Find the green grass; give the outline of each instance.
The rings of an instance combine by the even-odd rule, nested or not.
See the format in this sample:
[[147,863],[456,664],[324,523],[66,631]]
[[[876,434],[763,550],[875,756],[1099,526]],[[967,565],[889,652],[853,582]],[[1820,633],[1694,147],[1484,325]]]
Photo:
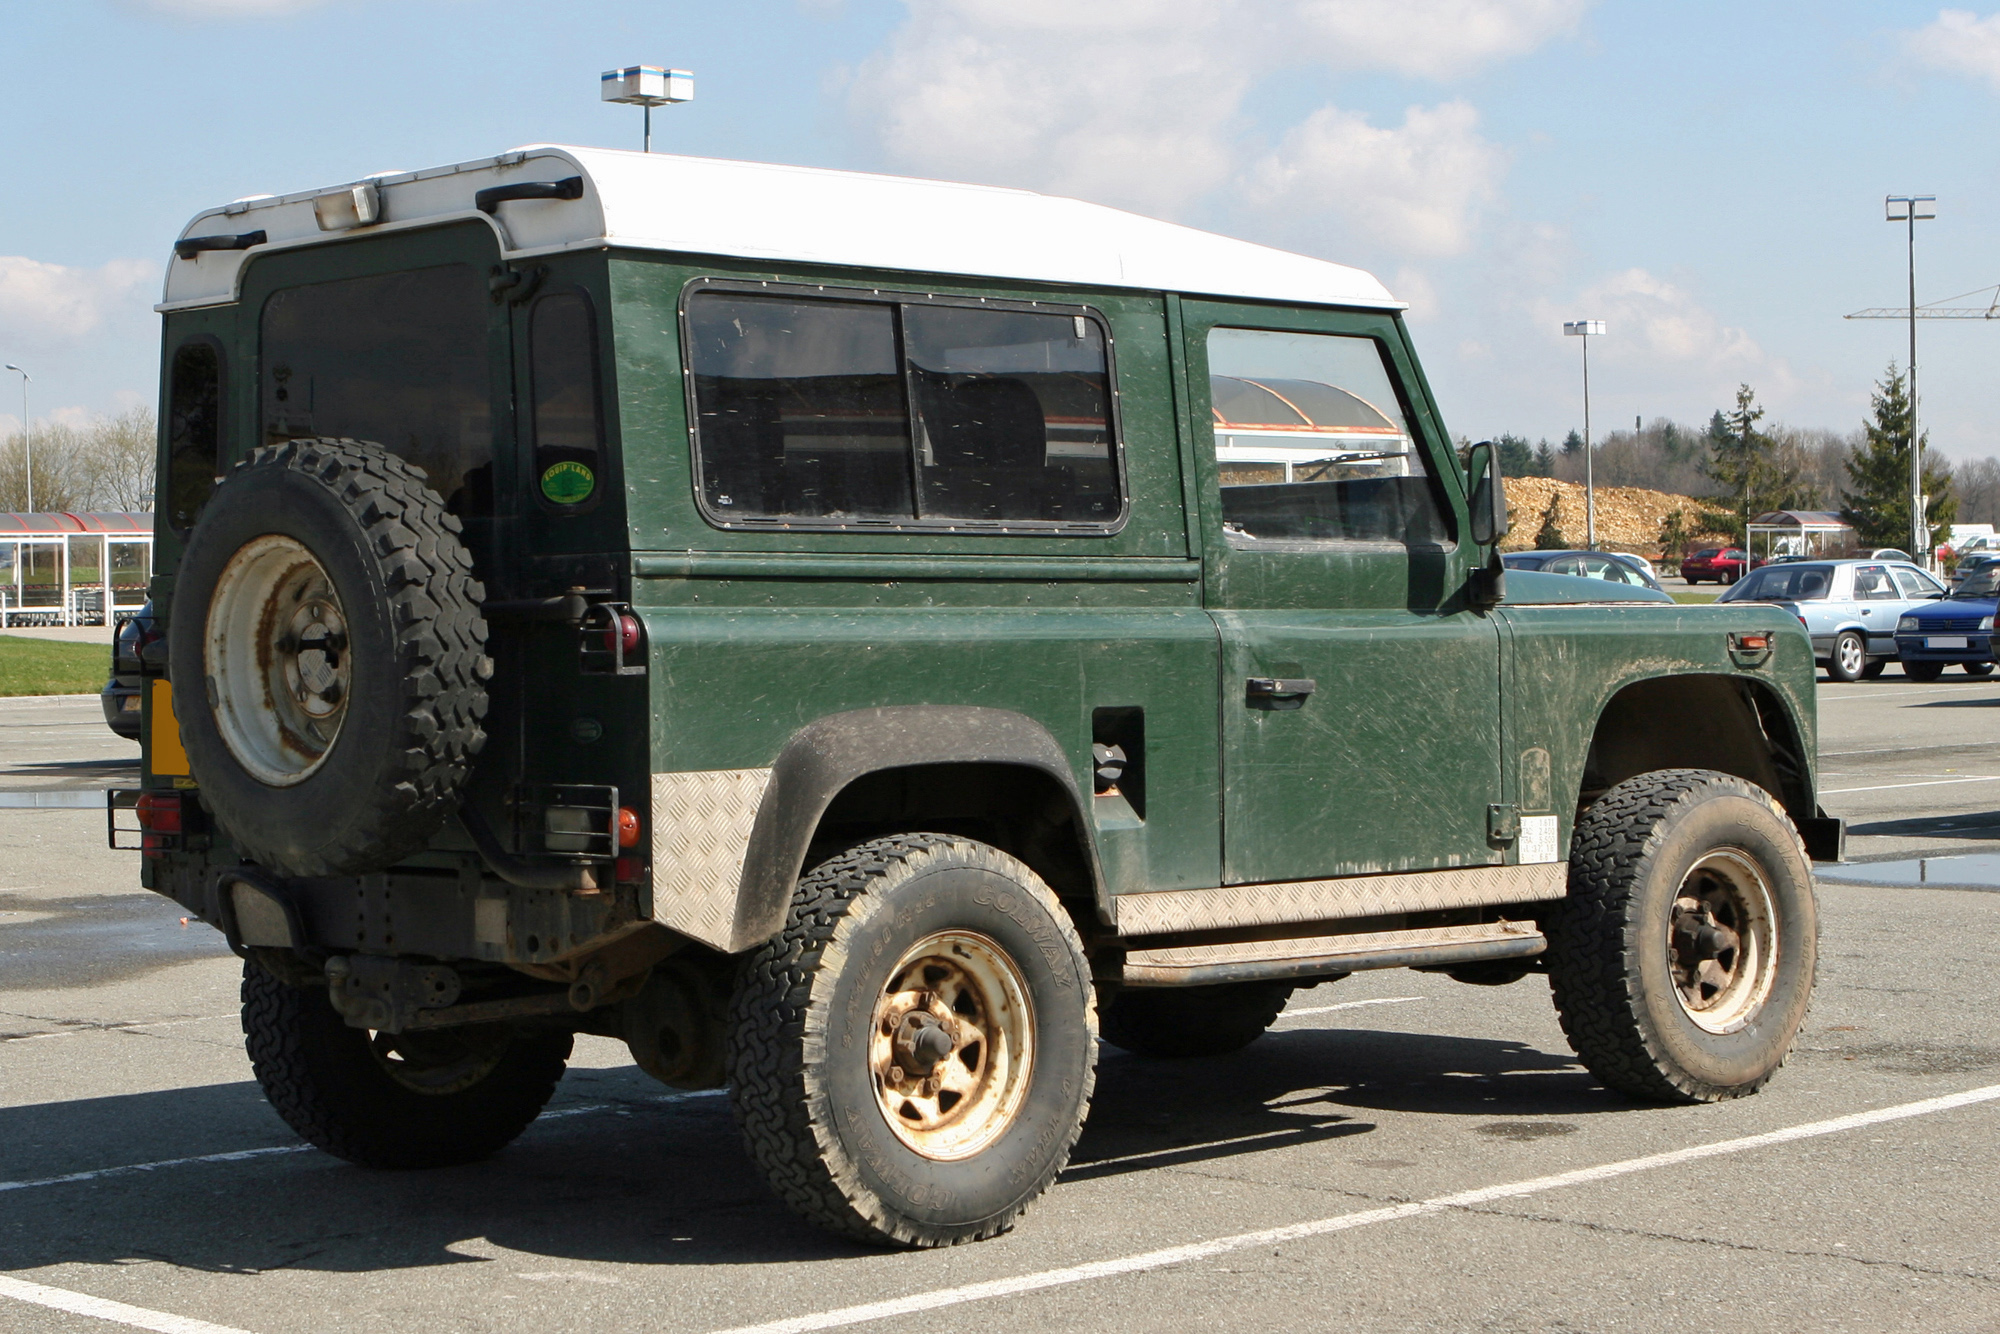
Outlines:
[[1677,603],[1688,604],[1705,604],[1714,602],[1720,594],[1713,592],[1691,591],[1673,591],[1670,595]]
[[109,674],[110,645],[37,639],[0,633],[0,696],[71,694],[95,694],[102,688]]

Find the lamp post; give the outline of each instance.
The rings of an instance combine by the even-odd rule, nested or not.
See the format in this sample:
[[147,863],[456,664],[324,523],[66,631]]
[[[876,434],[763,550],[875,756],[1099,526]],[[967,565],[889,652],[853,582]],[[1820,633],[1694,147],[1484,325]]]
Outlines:
[[1563,331],[1566,336],[1578,336],[1582,341],[1582,373],[1584,416],[1584,450],[1586,461],[1586,548],[1595,550],[1594,501],[1594,464],[1591,433],[1588,364],[1588,341],[1590,336],[1604,336],[1606,323],[1601,320],[1577,320],[1563,323]]
[[644,109],[643,149],[649,153],[651,137],[651,114],[653,107],[690,101],[694,98],[694,76],[690,71],[648,66],[634,66],[603,72],[600,77],[601,101],[640,106]]
[[27,512],[34,512],[32,469],[32,436],[29,428],[28,399],[30,376],[22,367],[8,362],[4,369],[17,372],[22,376],[22,435],[26,468]]
[[1905,221],[1907,234],[1909,346],[1908,370],[1911,532],[1911,556],[1924,563],[1929,545],[1922,477],[1918,400],[1917,336],[1917,310],[1914,274],[1914,225],[1916,221],[1935,219],[1935,196],[1888,196],[1885,200],[1886,221]]

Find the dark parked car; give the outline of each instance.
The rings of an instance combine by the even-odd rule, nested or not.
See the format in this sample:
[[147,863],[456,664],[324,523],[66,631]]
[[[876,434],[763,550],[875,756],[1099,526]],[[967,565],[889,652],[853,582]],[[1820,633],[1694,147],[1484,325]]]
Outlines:
[[120,624],[113,643],[111,675],[99,695],[107,726],[118,735],[135,741],[140,739],[141,721],[142,668],[139,655],[145,647],[159,642],[161,638],[153,617],[153,605],[149,600],[140,612]]
[[1620,553],[1585,551],[1538,551],[1508,554],[1502,559],[1507,568],[1531,570],[1601,579],[1616,583],[1664,591],[1656,578]]
[[1897,621],[1896,643],[1905,676],[1921,681],[1936,680],[1949,664],[1958,663],[1969,676],[1986,677],[1994,671],[1992,638],[1996,609],[2000,602],[2000,564],[1990,564],[1959,581],[1947,598],[1907,610]]
[[1743,549],[1733,548],[1712,548],[1699,550],[1685,557],[1680,568],[1683,579],[1690,585],[1711,580],[1723,585],[1733,584],[1742,577],[1749,565],[1748,554]]

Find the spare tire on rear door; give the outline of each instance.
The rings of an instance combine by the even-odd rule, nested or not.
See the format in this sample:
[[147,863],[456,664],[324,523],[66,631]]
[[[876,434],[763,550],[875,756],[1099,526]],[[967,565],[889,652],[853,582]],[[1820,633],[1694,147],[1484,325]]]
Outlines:
[[300,439],[258,448],[220,483],[190,537],[172,596],[169,653],[174,706],[192,774],[208,807],[248,857],[293,875],[340,875],[381,869],[421,848],[450,813],[484,737],[486,626],[478,608],[484,596],[453,517],[418,468],[371,443],[344,439]]

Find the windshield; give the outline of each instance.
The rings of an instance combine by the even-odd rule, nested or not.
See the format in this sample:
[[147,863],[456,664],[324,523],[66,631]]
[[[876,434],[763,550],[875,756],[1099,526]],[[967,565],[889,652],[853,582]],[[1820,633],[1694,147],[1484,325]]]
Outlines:
[[1824,599],[1829,596],[1832,580],[1832,567],[1824,565],[1788,564],[1760,568],[1720,596],[1717,601],[1807,601]]
[[2000,594],[2000,565],[1990,564],[1960,579],[1950,592],[1949,598],[1953,600],[1992,601]]

